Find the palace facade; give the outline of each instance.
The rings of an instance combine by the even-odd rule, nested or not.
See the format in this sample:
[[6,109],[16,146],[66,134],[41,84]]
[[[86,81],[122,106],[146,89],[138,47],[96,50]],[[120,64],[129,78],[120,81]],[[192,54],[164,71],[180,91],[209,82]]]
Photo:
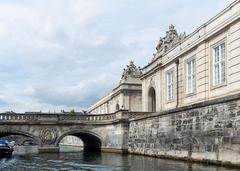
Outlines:
[[119,85],[109,94],[90,107],[88,111],[91,114],[100,114],[113,113],[121,109],[126,109],[130,111],[157,112],[161,112],[177,108],[208,101],[223,97],[240,93],[240,5],[239,0],[236,0],[221,12],[202,25],[189,35],[179,34],[173,25],[170,25],[166,35],[160,39],[150,63],[142,68],[137,68],[132,61],[124,71]]
[[88,112],[92,114],[102,114],[113,113],[121,109],[123,109],[131,111],[142,111],[142,82],[140,78],[142,74],[141,70],[138,66],[138,68],[134,65],[133,61],[130,61],[129,65],[124,69],[119,85],[115,88],[114,87],[113,91],[101,99],[96,103],[89,108]]

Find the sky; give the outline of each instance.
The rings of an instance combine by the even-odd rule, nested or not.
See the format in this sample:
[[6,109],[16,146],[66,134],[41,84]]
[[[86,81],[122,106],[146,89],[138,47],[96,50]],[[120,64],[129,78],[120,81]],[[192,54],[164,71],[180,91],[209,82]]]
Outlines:
[[143,67],[150,62],[159,38],[164,35],[170,24],[174,24],[179,33],[185,32],[189,34],[222,10],[230,4],[233,0],[123,0],[20,0],[0,0],[0,112],[11,111],[19,112],[32,111],[56,112],[62,110],[69,110],[73,109],[76,111],[86,110],[89,106],[108,93],[118,84],[124,67],[132,60],[139,66]]

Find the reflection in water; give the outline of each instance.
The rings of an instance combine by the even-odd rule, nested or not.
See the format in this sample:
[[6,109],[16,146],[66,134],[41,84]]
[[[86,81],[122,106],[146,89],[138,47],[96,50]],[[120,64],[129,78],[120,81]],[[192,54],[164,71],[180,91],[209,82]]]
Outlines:
[[[221,167],[211,166],[206,166],[199,164],[191,164],[169,160],[166,160],[143,156],[129,155],[124,155],[112,153],[98,153],[78,151],[80,149],[65,147],[60,150],[65,152],[53,153],[34,154],[18,155],[15,154],[13,158],[8,160],[6,159],[0,160],[0,170],[8,171],[9,170],[26,171],[30,170],[39,171],[51,170],[71,171],[75,170],[86,171],[196,171],[228,171],[229,169]],[[238,171],[233,169],[232,171]]]

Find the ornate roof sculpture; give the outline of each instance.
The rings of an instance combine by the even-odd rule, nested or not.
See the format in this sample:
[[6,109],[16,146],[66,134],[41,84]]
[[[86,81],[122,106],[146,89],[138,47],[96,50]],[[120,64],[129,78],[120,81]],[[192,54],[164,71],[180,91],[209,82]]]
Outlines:
[[163,38],[161,37],[158,44],[156,48],[157,52],[152,55],[154,55],[153,59],[154,61],[157,57],[162,56],[171,49],[181,42],[186,38],[186,34],[184,33],[179,35],[176,30],[174,25],[171,24],[169,27],[169,31],[166,32],[166,36]]
[[136,66],[133,61],[130,61],[129,65],[127,65],[126,69],[125,67],[120,81],[120,83],[127,82],[129,82],[130,80],[130,82],[134,81],[139,80],[142,73],[141,69],[139,68],[141,67],[136,67]]

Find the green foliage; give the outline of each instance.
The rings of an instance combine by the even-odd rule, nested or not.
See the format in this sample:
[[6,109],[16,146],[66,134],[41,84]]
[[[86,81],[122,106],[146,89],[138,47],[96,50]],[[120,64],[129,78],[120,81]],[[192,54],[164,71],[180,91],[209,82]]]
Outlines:
[[69,113],[69,114],[73,115],[77,114],[76,113],[73,108]]

